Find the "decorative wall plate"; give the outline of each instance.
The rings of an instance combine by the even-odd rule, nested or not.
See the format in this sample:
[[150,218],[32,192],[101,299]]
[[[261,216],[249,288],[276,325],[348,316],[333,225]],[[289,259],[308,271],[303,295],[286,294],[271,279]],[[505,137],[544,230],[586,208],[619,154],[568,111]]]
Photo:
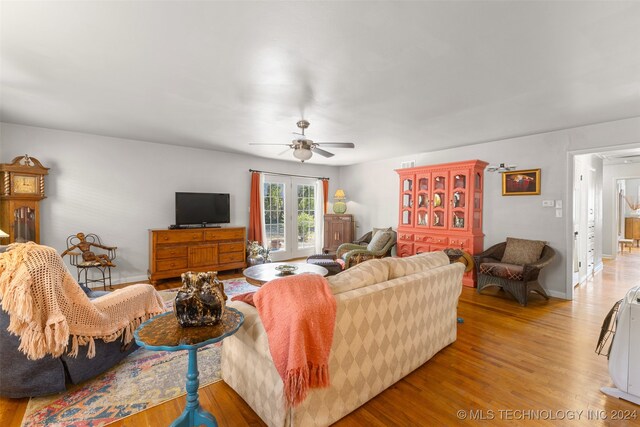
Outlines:
[[434,207],[438,207],[442,205],[442,201],[440,195],[436,193],[434,196]]

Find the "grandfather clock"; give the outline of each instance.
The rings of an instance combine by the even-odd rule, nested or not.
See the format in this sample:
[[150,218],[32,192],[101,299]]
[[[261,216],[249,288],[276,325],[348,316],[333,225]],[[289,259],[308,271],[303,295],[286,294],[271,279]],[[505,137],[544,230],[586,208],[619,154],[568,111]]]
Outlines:
[[49,168],[45,168],[36,158],[25,155],[13,159],[12,163],[0,164],[1,189],[0,194],[0,228],[10,236],[0,240],[2,244],[31,241],[40,243],[40,224],[39,202],[45,197],[44,176],[48,174]]

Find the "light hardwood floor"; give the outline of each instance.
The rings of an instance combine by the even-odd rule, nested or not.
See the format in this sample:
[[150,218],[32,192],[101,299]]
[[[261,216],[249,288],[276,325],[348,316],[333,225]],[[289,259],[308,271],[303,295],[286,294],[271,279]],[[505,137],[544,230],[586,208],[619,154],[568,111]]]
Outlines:
[[[640,249],[634,248],[630,254],[626,252],[614,261],[605,261],[605,269],[577,288],[573,302],[551,298],[548,302],[535,294],[531,294],[529,306],[523,308],[501,291],[480,295],[470,288],[463,288],[458,314],[465,322],[459,325],[457,341],[436,355],[424,365],[336,424],[340,426],[420,426],[465,424],[470,425],[610,425],[640,425],[640,406],[603,395],[599,387],[611,385],[606,358],[595,354],[594,350],[604,317],[615,302],[623,297],[629,288],[640,284]],[[199,390],[202,406],[214,413],[221,426],[265,425],[231,388],[221,381]],[[111,426],[166,426],[181,413],[186,401],[182,397],[117,422]],[[19,426],[28,399],[2,399],[0,403],[0,426]],[[637,418],[619,421],[611,418],[635,414]],[[460,410],[467,417],[464,421],[459,417]],[[171,282],[161,287],[176,286]]]

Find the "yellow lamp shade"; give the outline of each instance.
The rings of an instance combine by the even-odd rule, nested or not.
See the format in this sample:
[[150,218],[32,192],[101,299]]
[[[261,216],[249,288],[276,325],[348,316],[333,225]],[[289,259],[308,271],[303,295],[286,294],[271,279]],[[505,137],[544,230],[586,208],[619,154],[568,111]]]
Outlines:
[[345,199],[346,197],[344,190],[340,189],[337,189],[334,195],[335,200],[336,199]]

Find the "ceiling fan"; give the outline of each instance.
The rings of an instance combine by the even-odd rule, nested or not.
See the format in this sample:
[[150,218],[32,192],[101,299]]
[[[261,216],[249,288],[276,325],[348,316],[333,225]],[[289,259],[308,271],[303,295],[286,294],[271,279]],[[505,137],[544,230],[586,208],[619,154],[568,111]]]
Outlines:
[[293,156],[303,162],[311,158],[314,152],[328,158],[334,156],[334,154],[320,148],[320,146],[327,146],[339,148],[355,148],[355,144],[348,142],[315,142],[305,136],[305,129],[309,127],[310,123],[309,121],[302,119],[297,122],[297,127],[301,129],[301,132],[293,132],[294,134],[299,136],[293,140],[289,144],[285,143],[280,143],[272,144],[268,143],[264,144],[260,143],[249,143],[249,145],[286,145],[293,149]]
[[490,172],[497,172],[501,173],[511,171],[516,169],[518,167],[515,165],[506,165],[505,163],[501,163],[498,165],[490,165],[487,167],[487,171]]

